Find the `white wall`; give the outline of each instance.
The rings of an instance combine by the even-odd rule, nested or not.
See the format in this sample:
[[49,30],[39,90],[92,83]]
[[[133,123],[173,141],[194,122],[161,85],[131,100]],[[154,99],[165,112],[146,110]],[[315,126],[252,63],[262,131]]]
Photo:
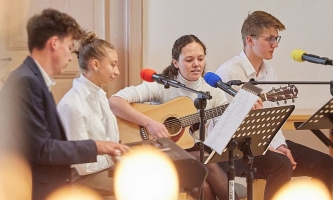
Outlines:
[[[298,48],[302,49],[308,53],[318,55],[324,57],[333,58],[333,14],[332,10],[333,4],[333,0],[322,0],[318,1],[308,0],[274,0],[211,0],[207,1],[201,0],[144,0],[144,7],[143,63],[145,68],[150,68],[155,69],[159,74],[171,61],[171,51],[174,41],[181,36],[185,34],[193,34],[199,37],[207,46],[207,56],[208,70],[216,71],[220,64],[238,54],[242,49],[242,43],[240,31],[242,24],[248,13],[257,10],[262,10],[270,13],[277,18],[286,26],[286,30],[279,33],[282,37],[279,46],[275,51],[274,58],[270,61],[277,69],[280,81],[324,81],[328,82],[333,79],[333,66],[326,66],[304,62],[300,63],[291,59],[290,55],[293,50]],[[332,97],[329,91],[329,85],[302,85],[296,84],[299,91],[298,99],[295,101],[296,109],[294,113],[305,114],[312,114],[324,104]]]

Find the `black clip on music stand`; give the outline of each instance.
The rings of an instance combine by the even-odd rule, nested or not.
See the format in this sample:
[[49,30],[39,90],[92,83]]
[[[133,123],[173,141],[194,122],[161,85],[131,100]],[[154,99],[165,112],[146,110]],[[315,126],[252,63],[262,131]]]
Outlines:
[[332,98],[305,122],[294,122],[294,126],[296,130],[309,130],[315,134],[327,147],[332,147],[333,149],[333,142],[320,130],[318,129],[333,129],[333,98]]
[[[229,199],[235,199],[230,194],[234,194],[234,187],[235,169],[234,162],[235,154],[238,155],[243,154],[242,161],[248,165],[248,171],[245,173],[247,178],[247,200],[253,200],[253,180],[254,182],[253,173],[253,157],[264,154],[268,148],[271,141],[293,111],[295,107],[294,105],[289,105],[287,106],[283,106],[263,109],[253,110],[250,111],[232,137],[232,138],[227,146],[220,155],[214,152],[208,157],[208,163],[225,161],[229,160],[228,179],[229,183]],[[228,150],[229,154],[224,153]]]

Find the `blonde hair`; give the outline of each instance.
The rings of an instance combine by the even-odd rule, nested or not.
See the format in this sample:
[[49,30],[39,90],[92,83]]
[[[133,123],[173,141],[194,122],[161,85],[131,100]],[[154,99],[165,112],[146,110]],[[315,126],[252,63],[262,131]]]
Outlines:
[[241,30],[242,37],[244,48],[246,45],[246,36],[251,35],[260,35],[264,30],[265,29],[273,27],[277,29],[279,31],[285,30],[285,26],[276,18],[270,14],[263,11],[256,11],[248,15],[247,17],[244,21]]
[[102,39],[99,39],[94,32],[86,32],[81,42],[79,49],[73,52],[77,54],[78,58],[78,62],[81,69],[86,70],[87,70],[89,60],[94,59],[98,59],[96,60],[100,61],[104,58],[103,57],[107,56],[106,50],[109,49],[114,49],[114,46],[108,42]]

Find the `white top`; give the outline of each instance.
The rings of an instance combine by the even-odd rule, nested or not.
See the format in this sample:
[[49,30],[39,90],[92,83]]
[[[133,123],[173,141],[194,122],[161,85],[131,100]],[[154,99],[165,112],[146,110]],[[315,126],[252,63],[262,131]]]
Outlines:
[[[119,142],[119,132],[115,116],[110,110],[106,94],[102,89],[91,82],[81,74],[79,78],[75,78],[73,82],[73,87],[68,91],[57,105],[57,109],[63,125],[65,129],[66,135],[69,140],[84,140],[89,139],[107,141]],[[96,163],[79,164],[73,165],[77,170],[80,175],[85,175],[100,171],[113,166],[114,164],[109,155],[98,155]]]
[[42,67],[37,61],[33,59],[37,66],[39,70],[40,71],[44,81],[50,92],[51,92],[51,87],[55,85],[56,83],[46,72]]
[[[243,50],[241,53],[229,60],[224,63],[217,69],[216,74],[220,76],[223,82],[227,82],[231,80],[239,80],[243,82],[248,82],[252,77],[256,81],[277,81],[277,75],[274,67],[269,64],[265,61],[261,64],[260,69],[258,76],[256,76],[256,72],[254,68],[248,59]],[[280,129],[271,142],[270,146],[275,149],[279,147],[280,145],[285,144],[286,146],[285,138]],[[273,87],[277,87],[274,85],[263,84],[258,87],[262,88],[265,93],[269,91]],[[277,106],[277,103],[268,102],[264,102],[264,107],[268,108],[269,107]],[[238,90],[242,87],[234,85],[233,88]],[[227,95],[228,102],[230,102],[232,98],[230,95]]]
[[[113,96],[121,97],[130,103],[136,102],[137,103],[149,102],[152,104],[161,104],[171,100],[177,97],[186,96],[190,98],[194,101],[198,96],[197,94],[190,91],[185,90],[181,88],[177,88],[170,86],[170,89],[165,89],[164,85],[153,82],[143,82],[142,84],[135,86],[126,87],[115,94]],[[179,74],[176,78],[177,81],[186,85],[186,87],[190,88],[197,91],[209,92],[213,99],[207,100],[206,109],[214,108],[221,105],[225,104],[227,101],[225,94],[221,89],[212,87],[206,83],[201,76],[197,81],[188,81]],[[207,126],[211,124],[213,126],[219,117],[213,118],[213,123],[210,123],[212,120],[208,120]],[[198,137],[196,134],[195,139],[196,141]],[[208,132],[211,128],[209,126]]]

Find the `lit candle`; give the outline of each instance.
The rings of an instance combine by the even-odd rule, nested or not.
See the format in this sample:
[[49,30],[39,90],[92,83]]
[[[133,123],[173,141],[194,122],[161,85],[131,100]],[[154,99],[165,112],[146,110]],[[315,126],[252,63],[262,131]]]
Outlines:
[[156,148],[149,146],[142,146],[138,147],[134,147],[132,151],[123,156],[116,166],[114,175],[115,189],[115,194],[117,199],[126,200],[135,200],[139,199],[152,200],[174,200],[178,199],[179,187],[178,175],[175,167],[171,159],[167,155],[167,154],[160,151]]

